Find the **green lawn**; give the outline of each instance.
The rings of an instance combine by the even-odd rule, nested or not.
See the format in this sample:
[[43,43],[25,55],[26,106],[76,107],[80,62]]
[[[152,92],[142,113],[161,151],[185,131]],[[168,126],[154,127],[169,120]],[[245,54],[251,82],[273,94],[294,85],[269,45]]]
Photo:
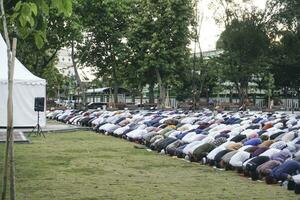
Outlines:
[[[74,133],[48,134],[46,139],[39,137],[31,137],[33,144],[17,144],[15,148],[16,160],[16,168],[17,200],[84,200],[135,199],[139,200],[148,199],[178,199],[182,200],[201,199],[273,199],[294,199],[300,199],[299,196],[278,186],[271,186],[263,183],[255,182],[239,176],[234,172],[219,171],[207,166],[191,163],[139,149],[133,148],[134,144],[109,136],[98,135],[92,132],[72,132]],[[3,154],[4,145],[0,144],[0,149]],[[1,164],[3,159],[1,155]]]

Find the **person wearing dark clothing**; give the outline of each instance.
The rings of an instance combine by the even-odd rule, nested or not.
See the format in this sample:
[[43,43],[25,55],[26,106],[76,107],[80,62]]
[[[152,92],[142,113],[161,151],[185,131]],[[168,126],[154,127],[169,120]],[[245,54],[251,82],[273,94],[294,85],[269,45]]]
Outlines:
[[161,142],[157,145],[156,150],[159,152],[164,149],[170,144],[176,141],[178,139],[170,137],[169,137],[167,138],[166,138]]
[[260,178],[265,177],[269,175],[275,167],[276,167],[282,164],[282,162],[275,160],[270,160],[266,162],[257,167],[257,169],[256,170],[259,175]]
[[170,154],[168,155],[173,156],[175,155],[176,148],[177,148],[185,144],[182,140],[176,140],[176,141],[170,144],[166,147],[166,154]]
[[184,152],[183,154],[183,149],[188,145],[186,144],[185,144],[181,146],[177,148],[176,147],[175,155],[180,158],[184,158],[185,156]]
[[258,124],[253,124],[255,125],[251,125],[245,129],[259,129],[260,127],[260,125]]
[[239,142],[246,138],[246,135],[237,135],[233,137],[230,141],[237,142]]
[[260,147],[254,151],[251,155],[251,157],[255,157],[258,156],[270,148],[266,147]]
[[249,174],[251,176],[252,180],[256,180],[260,177],[259,176],[256,170],[258,166],[259,166],[264,163],[270,160],[270,158],[266,156],[258,156],[254,158],[249,162],[247,164],[245,170],[245,174]]
[[287,160],[287,161],[277,167],[274,168],[271,173],[270,176],[266,177],[266,181],[268,185],[269,184],[275,183],[280,180],[283,181],[292,179],[291,178],[291,176],[295,174],[299,171],[300,171],[300,162],[293,160]]
[[259,147],[257,146],[251,146],[247,148],[243,151],[249,152],[247,153],[252,153],[256,151]]
[[145,123],[148,127],[158,123],[161,119],[165,118],[163,117],[157,117],[149,121],[144,122],[144,125]]
[[270,136],[270,140],[273,140],[277,137],[285,133],[286,132],[281,131],[280,132],[273,134]]
[[217,154],[214,159],[214,165],[219,168],[221,168],[221,165],[222,157],[226,154],[232,151],[233,150],[228,149],[224,149],[226,150],[221,151],[218,153]]
[[191,162],[192,161],[199,162],[204,157],[217,146],[213,145],[215,144],[206,143],[198,147],[194,150],[192,155],[190,155]]

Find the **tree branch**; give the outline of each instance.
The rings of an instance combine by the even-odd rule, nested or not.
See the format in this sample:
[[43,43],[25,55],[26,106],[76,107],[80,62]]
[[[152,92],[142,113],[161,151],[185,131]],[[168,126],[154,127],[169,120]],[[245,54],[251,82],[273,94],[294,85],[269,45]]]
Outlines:
[[44,61],[44,66],[47,66],[55,57],[57,53],[60,49],[60,47],[57,47],[54,52],[50,57],[48,60]]

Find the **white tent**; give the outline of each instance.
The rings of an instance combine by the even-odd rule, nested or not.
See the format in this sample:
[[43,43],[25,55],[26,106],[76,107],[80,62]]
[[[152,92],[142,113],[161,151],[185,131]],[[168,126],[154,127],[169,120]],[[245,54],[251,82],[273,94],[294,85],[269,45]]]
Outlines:
[[[14,127],[34,127],[37,123],[37,112],[34,111],[34,101],[35,97],[46,97],[46,81],[34,75],[17,59],[15,61],[14,79],[13,92],[13,105],[14,119],[13,123]],[[0,34],[0,127],[7,127],[7,108],[8,86],[8,70],[7,51],[7,47],[5,42]],[[40,125],[45,127],[46,121],[46,115],[45,111],[40,113]]]

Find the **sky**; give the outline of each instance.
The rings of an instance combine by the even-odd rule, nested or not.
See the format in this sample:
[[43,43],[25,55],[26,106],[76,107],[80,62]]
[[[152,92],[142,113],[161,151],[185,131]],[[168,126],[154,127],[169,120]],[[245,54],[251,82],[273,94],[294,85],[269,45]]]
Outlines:
[[[202,50],[202,51],[206,51],[215,50],[216,46],[216,42],[224,28],[221,27],[221,25],[217,25],[214,18],[214,10],[210,9],[209,8],[209,4],[213,1],[211,0],[199,0],[198,13],[203,13],[203,19],[200,34],[200,42]],[[247,0],[252,3],[259,8],[264,9],[266,0]],[[193,53],[194,51],[194,42],[190,43],[190,47]],[[197,48],[196,52],[199,52],[199,48]],[[243,1],[244,0],[240,0],[242,4]]]

